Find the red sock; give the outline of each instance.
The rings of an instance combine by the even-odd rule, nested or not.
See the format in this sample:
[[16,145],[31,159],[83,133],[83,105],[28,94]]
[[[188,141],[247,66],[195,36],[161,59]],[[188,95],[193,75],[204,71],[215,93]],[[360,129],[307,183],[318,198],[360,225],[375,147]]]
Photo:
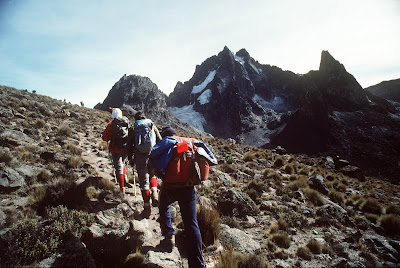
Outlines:
[[156,177],[152,177],[150,180],[150,186],[151,188],[156,187],[157,187],[157,178]]
[[124,187],[125,175],[123,174],[121,174],[118,176],[120,188],[123,188]]
[[144,202],[145,203],[149,203],[150,201],[150,191],[148,190],[142,190],[142,195]]
[[126,167],[124,164],[123,169],[123,174],[126,175],[127,174]]

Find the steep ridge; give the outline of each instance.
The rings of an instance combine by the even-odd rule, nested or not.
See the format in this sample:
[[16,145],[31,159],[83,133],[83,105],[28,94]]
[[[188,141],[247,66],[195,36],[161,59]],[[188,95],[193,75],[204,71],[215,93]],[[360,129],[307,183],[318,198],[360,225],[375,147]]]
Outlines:
[[373,86],[371,86],[365,89],[373,94],[382,98],[400,103],[400,79],[394,79],[396,80],[385,81]]
[[363,167],[368,173],[398,181],[400,146],[400,141],[394,135],[400,128],[399,113],[395,106],[363,89],[352,75],[347,72],[344,66],[326,51],[322,52],[319,70],[300,75],[271,66],[258,63],[243,49],[234,54],[226,47],[216,56],[211,57],[198,66],[192,78],[183,84],[179,82],[167,101],[167,106],[175,106],[174,111],[190,106],[194,110],[204,117],[202,128],[216,137],[233,139],[242,144],[247,144],[267,148],[282,146],[290,152],[297,153],[337,155]]

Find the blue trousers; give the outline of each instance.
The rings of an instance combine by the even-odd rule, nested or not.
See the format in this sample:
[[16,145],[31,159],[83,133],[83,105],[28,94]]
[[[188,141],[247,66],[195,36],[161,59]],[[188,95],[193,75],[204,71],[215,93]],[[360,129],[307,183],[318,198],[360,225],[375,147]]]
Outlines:
[[174,234],[175,232],[171,222],[171,215],[169,211],[170,204],[176,201],[178,201],[186,235],[187,240],[186,244],[189,266],[191,268],[204,267],[204,261],[202,255],[202,240],[200,231],[197,220],[196,209],[196,192],[194,187],[184,187],[186,188],[172,189],[168,189],[162,188],[159,201],[160,221],[160,225],[162,233],[165,236]]

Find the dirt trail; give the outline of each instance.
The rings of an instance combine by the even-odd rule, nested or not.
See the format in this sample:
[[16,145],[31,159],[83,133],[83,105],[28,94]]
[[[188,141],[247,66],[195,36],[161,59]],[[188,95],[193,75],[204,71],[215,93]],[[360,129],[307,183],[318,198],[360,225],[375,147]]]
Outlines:
[[[144,242],[143,247],[144,251],[143,254],[150,250],[158,251],[160,243],[162,238],[160,226],[157,220],[159,217],[159,211],[158,207],[152,207],[151,216],[147,219],[140,216],[143,209],[143,202],[138,180],[135,185],[131,184],[129,186],[131,187],[125,187],[126,193],[124,200],[119,199],[120,202],[125,202],[131,207],[135,214],[135,220],[141,220],[148,228],[152,234],[149,239]],[[108,152],[103,152],[98,143],[101,138],[99,137],[95,137],[95,133],[90,132],[89,136],[80,133],[80,147],[83,150],[82,157],[86,163],[90,165],[100,177],[109,179],[115,183],[115,187],[119,187],[114,177],[114,173],[112,161],[108,156]],[[127,168],[128,179],[134,176],[134,171],[128,163]],[[182,266],[184,268],[188,267],[186,259],[181,258]],[[175,249],[172,254],[176,254]],[[168,260],[168,255],[164,257]],[[125,219],[129,221],[133,219]]]

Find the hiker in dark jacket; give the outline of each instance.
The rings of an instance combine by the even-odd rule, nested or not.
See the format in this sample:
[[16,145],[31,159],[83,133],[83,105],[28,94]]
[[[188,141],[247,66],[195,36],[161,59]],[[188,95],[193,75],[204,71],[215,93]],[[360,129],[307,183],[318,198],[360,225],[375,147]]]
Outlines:
[[[169,211],[170,204],[176,201],[178,201],[186,235],[188,260],[190,268],[196,267],[204,267],[204,262],[202,254],[202,240],[200,231],[197,220],[196,209],[196,192],[193,184],[190,186],[176,188],[167,183],[163,182],[161,189],[159,206],[160,218],[159,218],[162,235],[165,237],[161,244],[166,247],[168,251],[171,251],[175,244],[175,231],[171,222],[171,215]],[[154,148],[150,157],[151,158],[164,159],[171,158],[170,154],[172,149],[169,145],[176,135],[175,130],[170,127],[166,127],[162,129],[161,135],[163,138]],[[158,168],[157,172],[163,173],[162,168]],[[168,168],[165,172],[164,176],[168,176]],[[165,162],[163,159],[161,162]]]
[[149,155],[153,146],[162,138],[155,124],[149,119],[147,119],[142,111],[138,111],[135,115],[135,123],[133,129],[129,135],[128,142],[128,158],[132,168],[135,164],[137,171],[144,203],[144,207],[142,217],[149,218],[151,213],[150,198],[154,207],[158,206],[158,198],[157,179],[154,174],[153,169],[149,161]]
[[119,184],[122,198],[125,196],[125,192],[124,183],[126,179],[126,168],[125,164],[126,154],[126,146],[120,147],[118,142],[116,140],[116,134],[114,129],[113,131],[113,124],[114,120],[120,120],[124,121],[127,125],[127,133],[129,128],[129,120],[125,117],[122,116],[122,111],[118,108],[112,108],[112,121],[108,124],[106,128],[102,134],[102,139],[105,141],[110,141],[109,146],[109,151],[112,155],[113,163],[115,171],[115,175]]

